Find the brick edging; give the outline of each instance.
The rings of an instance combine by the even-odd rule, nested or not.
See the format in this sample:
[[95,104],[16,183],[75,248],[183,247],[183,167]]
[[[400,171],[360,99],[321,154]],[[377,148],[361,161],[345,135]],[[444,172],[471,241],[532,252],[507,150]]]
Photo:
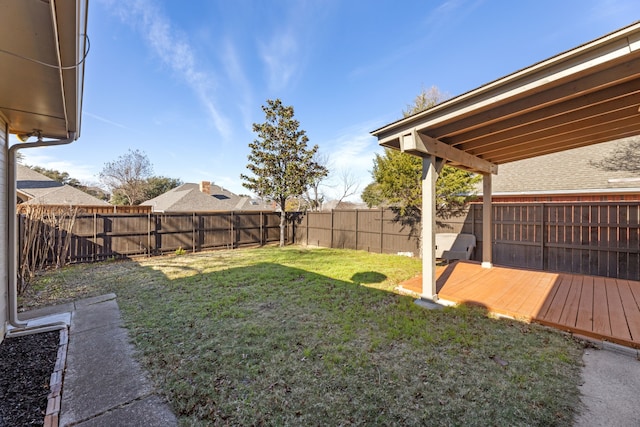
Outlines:
[[61,403],[61,397],[63,374],[65,368],[69,336],[67,327],[60,330],[60,340],[58,348],[57,357],[53,372],[50,378],[50,392],[48,396],[48,401],[44,421],[44,427],[58,427]]

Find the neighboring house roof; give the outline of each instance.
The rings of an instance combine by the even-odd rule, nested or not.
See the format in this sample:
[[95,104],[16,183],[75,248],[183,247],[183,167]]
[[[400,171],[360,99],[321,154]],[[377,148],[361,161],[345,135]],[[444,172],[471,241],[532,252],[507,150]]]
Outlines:
[[353,210],[354,209],[369,209],[366,203],[344,201],[340,202],[337,200],[331,200],[322,204],[322,211],[329,211],[337,209]]
[[[577,194],[613,194],[640,193],[640,171],[609,171],[604,169],[601,164],[612,157],[614,153],[626,149],[635,144],[640,144],[640,137],[632,137],[583,147],[500,165],[497,175],[492,176],[492,195],[497,196]],[[478,195],[482,195],[482,181],[478,186]]]
[[16,182],[18,196],[28,204],[51,205],[95,206],[102,205],[110,206],[110,204],[73,187],[56,181],[29,168],[21,165],[17,165]]
[[222,211],[245,211],[249,210],[274,211],[273,205],[272,205],[259,200],[237,195],[219,186],[205,182],[200,184],[186,183],[181,185],[157,197],[141,203],[142,206],[152,206],[155,212],[177,212]]

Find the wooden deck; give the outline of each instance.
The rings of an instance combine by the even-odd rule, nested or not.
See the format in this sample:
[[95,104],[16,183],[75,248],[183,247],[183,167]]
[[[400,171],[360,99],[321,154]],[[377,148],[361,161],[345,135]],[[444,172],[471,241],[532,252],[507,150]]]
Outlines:
[[[495,266],[489,269],[482,268],[479,263],[460,261],[436,270],[438,298],[455,303],[469,303],[484,306],[492,313],[526,321],[539,323],[599,340],[604,340],[640,349],[640,282],[610,278],[530,270]],[[422,290],[422,277],[418,276],[400,284],[403,289],[420,294]]]

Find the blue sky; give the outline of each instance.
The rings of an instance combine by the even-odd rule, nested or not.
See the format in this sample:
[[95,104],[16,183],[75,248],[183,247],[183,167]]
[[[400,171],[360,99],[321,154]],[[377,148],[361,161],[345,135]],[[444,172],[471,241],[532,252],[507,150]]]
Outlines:
[[240,173],[246,173],[248,144],[256,138],[250,127],[265,120],[261,107],[269,99],[280,98],[285,105],[292,105],[301,128],[329,159],[330,177],[324,190],[329,199],[340,191],[340,175],[346,171],[358,179],[361,191],[370,181],[374,154],[383,152],[369,132],[399,118],[423,87],[435,86],[453,97],[639,20],[640,4],[637,0],[275,0],[92,0],[89,6],[88,30],[92,49],[87,57],[81,138],[69,146],[25,150],[25,163],[66,171],[85,183],[96,183],[103,165],[134,148],[146,153],[154,167],[154,173],[190,182],[211,181],[237,193],[249,193],[241,184]]

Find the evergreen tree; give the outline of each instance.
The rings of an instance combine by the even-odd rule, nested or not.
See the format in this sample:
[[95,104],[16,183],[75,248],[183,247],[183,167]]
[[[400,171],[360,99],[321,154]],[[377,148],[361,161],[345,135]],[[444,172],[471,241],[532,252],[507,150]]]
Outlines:
[[292,106],[284,106],[280,99],[267,100],[267,105],[262,107],[266,117],[266,122],[259,124],[253,123],[253,130],[257,135],[257,139],[248,145],[252,149],[248,157],[249,163],[247,167],[252,175],[242,174],[243,186],[263,198],[275,201],[281,210],[280,233],[280,246],[284,246],[287,200],[301,196],[312,184],[328,174],[328,169],[314,160],[314,156],[318,149],[317,145],[307,149],[308,138],[305,131],[299,129],[299,123],[294,117],[294,110]]

